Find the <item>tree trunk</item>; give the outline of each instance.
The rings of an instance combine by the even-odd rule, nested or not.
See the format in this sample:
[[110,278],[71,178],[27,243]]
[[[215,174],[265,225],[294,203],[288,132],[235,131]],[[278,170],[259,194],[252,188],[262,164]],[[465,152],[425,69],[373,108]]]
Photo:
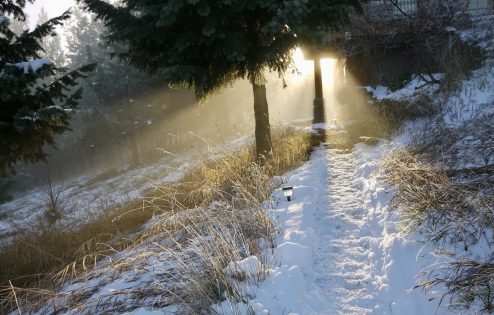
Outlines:
[[269,117],[268,104],[266,94],[266,89],[265,84],[259,85],[254,82],[252,82],[254,98],[255,126],[256,154],[257,161],[261,161],[265,158],[272,152],[272,147]]
[[319,57],[320,56],[316,56],[314,63],[314,67],[315,89],[315,98],[313,104],[313,124],[321,123],[325,123],[325,113],[323,93],[322,76],[321,61]]

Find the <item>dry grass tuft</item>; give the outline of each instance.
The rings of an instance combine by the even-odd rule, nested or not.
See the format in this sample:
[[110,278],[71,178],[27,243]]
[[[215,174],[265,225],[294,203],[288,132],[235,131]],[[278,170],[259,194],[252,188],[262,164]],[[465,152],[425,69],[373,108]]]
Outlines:
[[[128,204],[128,208],[116,209],[105,209],[108,211],[95,218],[92,222],[73,230],[57,226],[37,226],[27,227],[23,230],[18,232],[14,240],[10,242],[0,244],[0,282],[3,286],[10,279],[15,286],[24,287],[34,283],[38,283],[48,276],[52,276],[62,266],[72,264],[76,262],[81,262],[81,269],[88,268],[90,261],[96,261],[112,252],[107,245],[121,249],[126,244],[125,240],[111,241],[116,237],[137,228],[152,217],[152,213],[144,209],[129,212],[129,209],[138,209],[140,203]],[[73,267],[72,272],[76,274],[79,268]],[[127,214],[122,216],[123,211]]]
[[408,99],[398,100],[388,99],[378,100],[374,100],[372,106],[380,122],[387,124],[389,128],[394,129],[401,126],[407,120],[413,120],[419,118],[430,117],[438,113],[441,107],[426,94],[419,94]]
[[253,148],[244,148],[227,154],[220,159],[207,162],[200,167],[187,175],[183,184],[187,187],[189,194],[186,198],[194,204],[207,204],[218,198],[224,199],[230,196],[241,194],[243,198],[256,200],[260,202],[267,199],[273,188],[272,177],[284,173],[308,159],[308,152],[312,146],[311,135],[306,132],[298,132],[286,129],[273,134],[273,154],[261,165],[256,162]]
[[438,163],[434,164],[429,163],[427,156],[415,154],[414,150],[410,148],[398,151],[383,160],[381,167],[381,173],[389,184],[397,188],[397,193],[392,202],[392,206],[401,210],[404,217],[402,226],[404,231],[409,233],[420,229],[428,233],[430,242],[462,242],[467,249],[470,244],[475,244],[480,238],[485,229],[494,227],[494,214],[491,210],[492,199],[480,192],[490,183],[465,183],[453,181],[444,170],[444,166]]
[[419,283],[416,287],[427,291],[436,286],[443,285],[446,289],[441,299],[442,304],[447,298],[449,309],[461,311],[467,309],[476,310],[478,314],[492,314],[494,311],[494,257],[492,253],[483,261],[473,259],[465,257],[440,249],[435,254],[441,258],[446,257],[447,261],[438,265],[436,270],[432,270],[422,273],[421,278],[425,280]]

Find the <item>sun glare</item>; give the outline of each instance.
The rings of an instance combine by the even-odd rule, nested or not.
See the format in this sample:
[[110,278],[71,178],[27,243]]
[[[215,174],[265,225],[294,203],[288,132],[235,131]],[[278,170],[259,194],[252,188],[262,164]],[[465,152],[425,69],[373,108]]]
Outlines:
[[[292,76],[289,77],[298,84],[314,74],[314,60],[305,60],[304,54],[301,48],[297,47],[294,52],[292,56],[294,62],[295,70]],[[322,77],[324,88],[332,90],[334,85],[335,79],[335,71],[337,60],[333,58],[321,58]]]
[[292,57],[294,62],[295,68],[295,72],[292,77],[293,77],[294,81],[299,82],[304,80],[307,76],[312,74],[313,72],[313,61],[309,60],[305,60],[303,52],[299,47],[297,47],[294,52]]
[[[309,60],[305,58],[303,50],[297,47],[294,51],[292,56],[295,68],[293,72],[286,76],[288,83],[288,85],[292,91],[296,91],[288,102],[293,101],[296,94],[303,95],[305,97],[302,102],[306,102],[307,104],[311,104],[315,95],[314,89],[315,87],[314,78],[314,60]],[[325,100],[326,114],[326,118],[332,121],[335,116],[339,116],[339,103],[336,97],[337,82],[343,79],[342,74],[338,70],[338,60],[334,58],[321,58],[321,70],[323,89],[323,96]],[[281,93],[287,93],[285,91]]]
[[332,58],[322,58],[321,61],[322,74],[322,78],[324,89],[329,89],[332,93],[334,89],[335,77],[335,71],[337,60]]

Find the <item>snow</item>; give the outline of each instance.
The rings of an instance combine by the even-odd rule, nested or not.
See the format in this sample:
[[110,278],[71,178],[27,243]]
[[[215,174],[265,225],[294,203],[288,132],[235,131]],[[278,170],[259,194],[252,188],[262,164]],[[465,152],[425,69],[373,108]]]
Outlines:
[[[434,295],[426,296],[419,290],[410,290],[415,284],[417,273],[434,261],[429,249],[415,239],[407,240],[395,229],[400,218],[389,211],[388,203],[394,192],[387,191],[375,173],[378,161],[390,149],[389,144],[382,142],[374,148],[360,143],[352,153],[344,153],[319,147],[307,164],[288,175],[288,184],[294,186],[292,202],[287,202],[280,189],[272,196],[279,202],[278,207],[269,210],[272,216],[280,225],[282,232],[272,259],[268,278],[259,285],[248,289],[254,297],[248,302],[248,306],[257,314],[411,314],[447,314],[443,308],[437,309],[437,301]],[[217,311],[228,310],[230,301],[214,306]]]
[[[162,159],[152,164],[133,169],[127,170],[125,164],[119,169],[113,169],[117,174],[99,180],[95,180],[109,170],[101,169],[91,174],[82,175],[55,185],[55,190],[61,186],[60,200],[64,211],[62,220],[57,224],[64,226],[76,227],[75,222],[83,225],[106,209],[119,206],[141,197],[151,190],[161,185],[179,181],[188,170],[204,158],[219,157],[226,150],[233,150],[251,141],[251,137],[241,137],[227,144],[211,145],[210,150],[190,151],[189,153],[178,156],[170,152]],[[6,240],[17,229],[41,221],[47,196],[46,187],[38,187],[30,191],[14,196],[13,200],[0,205],[0,215],[4,217],[0,222],[0,242]],[[51,107],[61,110],[65,110],[58,106]],[[23,118],[30,120],[35,119],[27,116]]]
[[32,116],[24,116],[20,117],[20,120],[35,122],[36,121],[39,119],[36,115]]
[[338,130],[343,127],[350,125],[354,122],[350,121],[338,121],[336,117],[333,117],[332,121],[328,123],[316,123],[311,125],[313,126],[304,128],[304,130],[311,132],[318,133],[319,128],[320,129],[324,129],[326,130],[330,129],[334,130]]
[[[83,224],[109,207],[121,205],[131,200],[138,198],[154,187],[179,180],[192,164],[193,156],[183,156],[172,159],[162,160],[154,164],[128,171],[123,170],[112,177],[94,182],[93,178],[98,178],[99,174],[104,174],[103,170],[98,173],[77,177],[55,186],[55,190],[62,184],[62,189],[60,197],[64,210],[63,219],[58,223],[62,226],[69,222],[72,227],[74,221]],[[0,204],[0,213],[8,217],[0,222],[0,240],[20,227],[39,221],[42,216],[47,193],[45,187],[39,187],[15,197],[12,201]]]
[[257,256],[249,256],[241,261],[235,262],[231,262],[225,269],[225,274],[232,276],[236,276],[240,274],[244,276],[249,278],[254,277],[261,272],[262,266]]
[[[54,111],[64,112],[68,114],[72,113],[75,110],[71,108],[62,108],[61,106],[55,105],[54,106],[50,106],[39,109],[39,112],[47,111],[51,111],[56,110]],[[38,112],[34,112],[32,116],[21,116],[19,119],[24,121],[35,122],[39,120]]]
[[460,92],[448,99],[448,106],[443,110],[442,119],[445,124],[450,125],[458,126],[469,120],[479,117],[479,115],[486,115],[494,112],[492,107],[486,106],[493,102],[494,98],[494,86],[492,82],[494,82],[494,66],[490,65],[486,65],[486,66],[473,72],[471,78],[462,82],[462,86]]
[[21,69],[23,69],[25,74],[29,73],[30,70],[34,72],[38,71],[41,68],[46,65],[50,66],[54,64],[50,60],[44,59],[34,59],[34,60],[23,62],[12,64],[7,63],[6,65],[12,66],[16,66]]
[[[394,91],[389,90],[387,87],[378,85],[376,88],[368,86],[364,87],[367,91],[373,95],[375,99],[380,100],[386,99],[395,100],[399,100],[412,97],[416,95],[417,91],[424,93],[431,93],[438,89],[439,84],[429,84],[420,77],[415,75],[406,85],[404,88]],[[436,80],[441,80],[445,74],[437,73],[432,75]],[[427,77],[427,75],[424,76]]]

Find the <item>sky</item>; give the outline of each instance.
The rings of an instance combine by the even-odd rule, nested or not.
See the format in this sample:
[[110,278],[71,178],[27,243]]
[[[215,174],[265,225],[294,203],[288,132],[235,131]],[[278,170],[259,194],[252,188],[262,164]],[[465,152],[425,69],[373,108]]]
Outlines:
[[75,5],[75,0],[37,0],[32,4],[26,4],[26,12],[28,13],[29,17],[30,26],[33,27],[37,20],[38,15],[42,8],[44,8],[50,18],[60,15],[68,9]]

